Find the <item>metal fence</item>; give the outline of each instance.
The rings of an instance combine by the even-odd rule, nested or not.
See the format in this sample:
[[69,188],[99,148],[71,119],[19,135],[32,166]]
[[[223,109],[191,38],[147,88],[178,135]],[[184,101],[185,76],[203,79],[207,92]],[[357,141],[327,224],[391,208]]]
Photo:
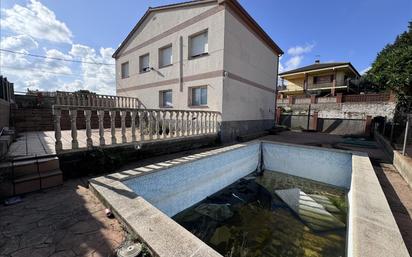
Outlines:
[[399,112],[395,120],[388,120],[385,118],[375,120],[375,122],[378,132],[382,134],[389,142],[395,150],[401,151],[403,155],[408,155],[412,156],[412,113],[405,113]]

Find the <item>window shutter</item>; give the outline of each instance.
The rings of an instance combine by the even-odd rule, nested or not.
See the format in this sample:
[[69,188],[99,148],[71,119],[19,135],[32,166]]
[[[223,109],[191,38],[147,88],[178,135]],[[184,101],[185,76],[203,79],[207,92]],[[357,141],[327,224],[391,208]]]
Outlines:
[[147,70],[149,67],[149,54],[147,54],[140,57],[140,69],[141,73],[143,71],[147,71]]
[[172,64],[172,46],[168,47],[161,49],[160,54],[160,66],[166,66]]
[[203,33],[195,36],[194,35],[191,39],[191,51],[190,55],[193,56],[197,56],[208,52],[208,33],[206,32]]

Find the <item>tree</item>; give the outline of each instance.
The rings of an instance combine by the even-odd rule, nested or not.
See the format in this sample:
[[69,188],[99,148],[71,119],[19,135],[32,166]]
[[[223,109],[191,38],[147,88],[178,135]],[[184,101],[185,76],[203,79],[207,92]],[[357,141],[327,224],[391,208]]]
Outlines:
[[371,68],[367,73],[365,77],[366,80],[379,87],[381,91],[392,90],[397,96],[399,107],[411,112],[412,92],[412,21],[410,21],[408,26],[409,30],[398,36],[393,44],[388,44],[378,55]]

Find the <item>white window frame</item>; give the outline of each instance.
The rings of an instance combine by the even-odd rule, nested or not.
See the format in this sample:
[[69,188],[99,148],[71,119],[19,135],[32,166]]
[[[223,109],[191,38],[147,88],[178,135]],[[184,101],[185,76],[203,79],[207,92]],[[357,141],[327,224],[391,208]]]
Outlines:
[[[173,49],[172,44],[169,44],[163,47],[159,48],[158,53],[159,58],[158,63],[159,61],[159,68],[161,68],[171,66],[173,65]],[[170,63],[164,63],[163,60],[164,59],[162,55],[166,49],[169,49],[170,47]]]
[[[130,74],[130,66],[129,61],[127,61],[122,63],[121,64],[121,69],[120,73],[122,74],[120,74],[122,79],[129,78]],[[127,68],[127,74],[124,73],[126,73],[124,69],[125,69],[126,66]]]
[[[148,53],[144,54],[140,56],[139,57],[139,72],[141,73],[145,73],[150,71],[151,70],[150,65],[150,55],[151,54]],[[147,55],[148,61],[147,67],[143,67],[143,61],[142,63],[143,57],[144,59]]]
[[[171,89],[166,89],[168,90],[163,90],[159,91],[159,108],[173,108],[173,90]],[[171,104],[169,105],[165,104],[164,99],[164,94],[168,92],[172,93],[171,94]]]
[[[189,95],[188,97],[189,101],[189,107],[207,107],[208,105],[208,86],[206,85],[201,85],[203,86],[198,86],[190,87],[188,91]],[[206,102],[202,102],[202,96],[201,94],[200,96],[200,103],[195,105],[193,95],[194,90],[200,90],[200,95],[203,89],[206,89]]]
[[[201,31],[190,36],[189,37],[188,39],[189,43],[188,53],[189,59],[192,59],[197,58],[203,56],[205,56],[209,54],[209,39],[208,34],[209,36],[208,29]],[[202,53],[193,53],[193,41],[196,37],[204,35],[205,33],[206,35],[206,43]]]

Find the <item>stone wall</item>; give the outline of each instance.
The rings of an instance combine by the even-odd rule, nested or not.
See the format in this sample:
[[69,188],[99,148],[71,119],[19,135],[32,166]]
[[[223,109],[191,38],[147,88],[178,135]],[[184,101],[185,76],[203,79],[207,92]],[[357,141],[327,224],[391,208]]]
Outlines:
[[[282,125],[292,129],[314,130],[325,133],[340,135],[367,135],[366,130],[366,119],[352,119],[330,118],[317,118],[316,128],[314,124],[314,118],[312,114],[309,118],[307,115],[298,115],[282,114],[280,118],[280,125]],[[308,125],[308,118],[309,120],[309,128]]]
[[[319,118],[349,119],[364,119],[368,116],[376,117],[380,116],[384,117],[386,116],[390,121],[393,117],[395,112],[396,106],[396,102],[347,102],[343,103],[319,103],[310,105],[311,112],[318,112]],[[309,108],[309,104],[295,104],[291,105],[283,104],[279,104],[279,107],[283,107],[284,109],[292,112],[292,114],[298,115],[302,115],[307,114]]]
[[116,147],[107,147],[94,150],[76,152],[61,154],[59,155],[60,167],[63,172],[65,179],[70,178],[81,177],[90,174],[102,174],[112,172],[121,168],[125,165],[133,161],[143,160],[143,159],[152,157],[208,147],[219,146],[217,135],[204,135],[194,137],[174,139],[150,142],[146,142],[127,145]]
[[0,100],[0,131],[3,127],[7,127],[9,126],[10,108],[10,103],[1,99]]

